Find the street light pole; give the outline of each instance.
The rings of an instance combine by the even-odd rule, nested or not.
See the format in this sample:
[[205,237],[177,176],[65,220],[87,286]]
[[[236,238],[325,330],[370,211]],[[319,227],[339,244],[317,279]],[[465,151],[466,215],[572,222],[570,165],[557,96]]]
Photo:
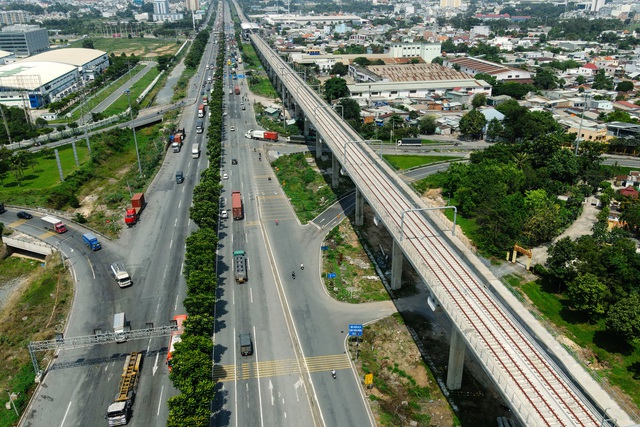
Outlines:
[[589,93],[585,91],[585,96],[584,101],[583,110],[580,121],[578,133],[575,145],[575,153],[574,153],[577,157],[578,153],[578,150],[581,137],[581,133],[583,122],[584,117],[587,103],[587,100]]
[[8,393],[11,404],[12,405],[15,412],[18,417],[20,416],[15,405],[15,403],[11,394],[8,388],[6,391]]
[[130,116],[132,132],[133,132],[134,141],[136,152],[137,160],[139,171],[139,177],[142,178],[142,172],[140,159],[138,146],[136,133],[135,128],[135,124],[133,121],[133,116],[130,99],[130,90],[126,89],[126,93],[128,101]]

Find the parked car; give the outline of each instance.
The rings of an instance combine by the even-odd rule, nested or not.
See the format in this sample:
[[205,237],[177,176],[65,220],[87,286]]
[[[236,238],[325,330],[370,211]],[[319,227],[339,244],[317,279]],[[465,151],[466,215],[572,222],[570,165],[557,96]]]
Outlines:
[[223,179],[226,180],[228,179],[228,174],[226,173],[225,172],[222,176]]
[[17,217],[21,219],[25,219],[28,220],[33,218],[34,217],[30,214],[24,211],[21,211],[17,212]]
[[223,219],[227,219],[228,217],[228,212],[226,210],[222,210],[220,213],[220,217]]
[[230,131],[235,131],[235,127],[233,126],[231,126],[230,129]]

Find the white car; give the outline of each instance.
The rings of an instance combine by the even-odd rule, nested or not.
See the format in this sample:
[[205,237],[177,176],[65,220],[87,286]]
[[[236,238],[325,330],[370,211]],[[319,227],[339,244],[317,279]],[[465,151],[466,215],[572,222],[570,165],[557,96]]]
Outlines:
[[227,173],[224,173],[222,176],[223,179],[226,180],[229,178]]
[[225,219],[229,218],[228,217],[228,212],[226,210],[222,210],[220,213],[220,218]]
[[225,111],[224,113],[223,111],[223,116],[227,116],[228,113]]
[[230,129],[230,131],[235,131],[235,127],[233,126],[231,126]]

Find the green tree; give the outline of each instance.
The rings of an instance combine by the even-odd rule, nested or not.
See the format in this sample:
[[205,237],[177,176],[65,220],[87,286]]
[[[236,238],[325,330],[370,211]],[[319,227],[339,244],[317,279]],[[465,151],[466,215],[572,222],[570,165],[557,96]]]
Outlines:
[[634,89],[634,85],[632,81],[628,81],[627,80],[619,82],[616,88],[616,91],[627,92],[631,91]]
[[478,93],[473,96],[472,101],[472,107],[475,109],[486,105],[487,99],[487,98],[486,94],[482,93]]
[[613,90],[614,87],[613,80],[606,76],[604,70],[600,69],[595,75],[593,85],[592,83],[592,88],[596,90]]
[[497,141],[500,137],[504,131],[502,124],[497,118],[494,118],[489,121],[487,128],[486,137],[485,135],[487,141]]
[[434,134],[437,128],[436,119],[435,115],[426,115],[419,119],[419,129],[421,134],[431,135]]
[[[361,110],[359,105],[357,101],[352,98],[342,98],[337,104],[342,106],[345,121],[346,120],[354,120],[359,122],[361,118],[360,114]],[[336,112],[340,113],[341,108],[337,108]]]
[[338,76],[346,76],[348,73],[348,68],[346,65],[341,62],[336,62],[333,66],[330,71],[330,74]]
[[371,64],[371,61],[365,57],[358,57],[353,60],[353,62],[356,64],[361,67],[365,67]]
[[640,297],[637,293],[633,293],[626,298],[622,298],[611,307],[606,318],[605,324],[607,330],[623,338],[629,343],[636,343],[640,338]]
[[557,88],[558,84],[558,79],[556,75],[552,70],[547,67],[539,67],[534,78],[534,85],[539,88],[546,90],[551,90]]
[[560,210],[558,205],[551,200],[544,189],[530,190],[526,191],[525,202],[525,207],[527,211],[527,217],[523,226],[523,235],[527,237],[529,244],[533,246],[545,242],[550,241],[557,233],[559,226],[558,219]]
[[596,275],[589,273],[579,275],[573,280],[568,283],[567,288],[567,296],[570,300],[573,308],[585,312],[591,316],[599,316],[604,314],[606,309],[606,298],[608,293],[608,289],[599,279]]
[[576,243],[573,242],[570,237],[564,237],[550,246],[548,250],[548,257],[546,263],[547,270],[552,277],[552,281],[558,285],[558,292],[561,292],[563,286],[572,280],[576,275],[576,260],[578,256],[578,249]]
[[439,56],[435,58],[434,58],[431,63],[434,64],[443,65],[444,59],[443,57]]
[[640,228],[640,202],[634,201],[625,207],[621,214],[620,219],[626,223],[628,228],[633,232],[637,232]]
[[585,84],[586,80],[585,76],[579,75],[576,77],[576,82],[578,85],[582,85]]
[[330,102],[334,100],[349,96],[349,91],[345,79],[334,77],[325,81],[322,87],[324,96],[327,101]]
[[93,41],[90,39],[84,39],[82,43],[82,48],[89,49],[95,49]]
[[482,80],[488,83],[492,86],[496,86],[497,85],[497,81],[496,77],[485,73],[478,73],[473,77],[477,80]]
[[459,126],[461,133],[474,139],[480,139],[482,138],[484,126],[486,125],[486,119],[484,115],[477,110],[472,110],[461,118]]

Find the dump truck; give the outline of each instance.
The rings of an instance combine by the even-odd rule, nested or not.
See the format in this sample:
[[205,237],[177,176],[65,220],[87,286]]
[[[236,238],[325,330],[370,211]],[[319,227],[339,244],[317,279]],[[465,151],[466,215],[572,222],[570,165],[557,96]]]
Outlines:
[[126,209],[125,219],[125,223],[130,227],[137,223],[142,212],[146,206],[145,198],[144,197],[144,193],[137,193],[132,196],[131,202],[131,207]]
[[90,248],[94,251],[101,249],[101,245],[98,240],[96,236],[91,233],[86,233],[82,235],[83,242]]
[[[239,85],[236,85],[235,88],[235,93],[236,95],[240,95],[240,89]],[[235,79],[235,75],[234,73],[234,77]]]
[[66,225],[59,219],[52,216],[46,216],[41,218],[42,225],[44,229],[53,231],[59,234],[65,233],[67,230]]
[[247,260],[245,252],[242,250],[237,250],[233,252],[234,267],[235,279],[237,283],[244,283],[248,280],[247,269]]
[[239,220],[243,219],[243,210],[241,194],[239,191],[233,191],[232,194],[232,212],[234,220]]
[[279,138],[278,132],[267,131],[257,130],[250,130],[245,133],[245,137],[250,139],[261,140],[274,141],[278,141],[278,136]]
[[107,417],[109,426],[116,426],[125,425],[129,422],[131,415],[131,411],[135,398],[140,372],[142,365],[142,353],[138,352],[133,352],[126,357],[122,375],[119,384],[119,390],[113,402],[109,406],[107,412]]

